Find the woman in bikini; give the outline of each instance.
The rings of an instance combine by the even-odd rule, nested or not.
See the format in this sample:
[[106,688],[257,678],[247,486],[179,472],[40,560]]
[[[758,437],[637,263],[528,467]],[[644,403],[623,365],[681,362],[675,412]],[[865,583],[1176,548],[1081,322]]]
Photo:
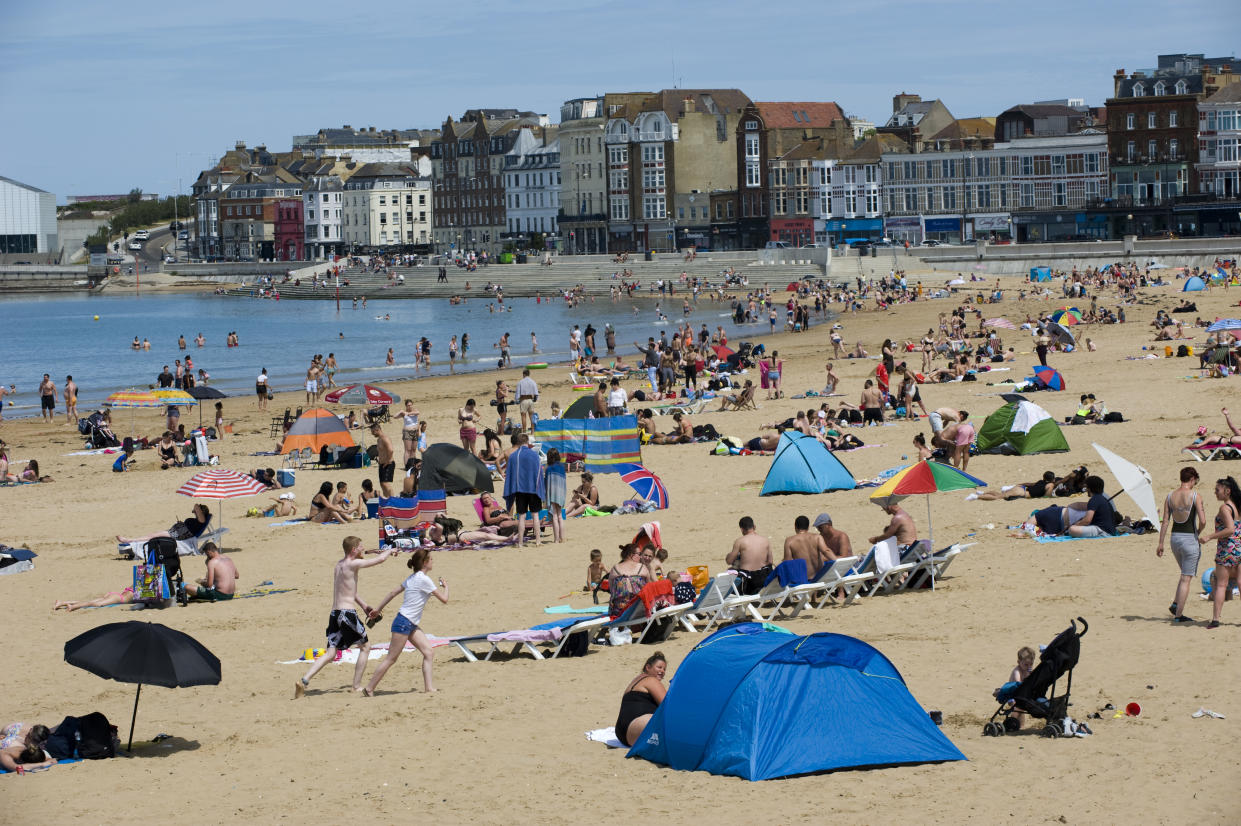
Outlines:
[[329,353],[325,365],[325,374],[327,378],[327,388],[337,387],[334,381],[334,376],[337,371],[338,367],[336,360],[333,353]]
[[476,427],[477,416],[475,399],[467,399],[466,405],[458,410],[459,434],[462,446],[472,454],[476,454],[475,446],[478,434]]
[[663,682],[666,672],[666,659],[662,653],[657,651],[645,663],[641,673],[630,682],[622,696],[621,706],[615,726],[615,733],[618,740],[627,746],[632,746],[643,730],[666,695],[666,689]]
[[352,522],[352,517],[340,507],[332,504],[333,487],[331,482],[325,481],[321,485],[317,494],[313,497],[309,509],[309,521],[321,524],[333,520],[344,522]]
[[1241,514],[1241,490],[1233,477],[1229,476],[1217,481],[1215,488],[1215,496],[1222,503],[1214,521],[1215,532],[1202,537],[1202,542],[1217,541],[1212,589],[1213,607],[1213,617],[1207,628],[1219,628],[1223,604],[1234,582],[1241,586],[1241,550],[1234,546],[1231,540],[1238,519]]
[[1180,473],[1180,486],[1165,498],[1162,521],[1156,553],[1160,557],[1164,555],[1165,539],[1168,538],[1174,556],[1180,568],[1180,574],[1173,601],[1169,608],[1173,616],[1173,623],[1191,623],[1191,619],[1182,615],[1192,581],[1197,575],[1201,549],[1198,534],[1206,522],[1203,502],[1194,489],[1199,480],[1198,472],[1192,467],[1183,467]]
[[133,587],[126,587],[120,592],[109,592],[92,600],[81,600],[55,601],[53,610],[66,609],[71,612],[88,607],[103,607],[122,604],[131,604],[134,600]]
[[493,494],[485,492],[480,495],[480,502],[482,513],[482,526],[496,529],[500,536],[511,536],[515,534],[517,529],[517,522],[504,508],[500,507]]
[[581,484],[571,493],[569,508],[565,514],[565,518],[571,518],[583,514],[588,507],[597,507],[600,500],[598,488],[593,484],[593,474],[589,472],[582,472],[581,477]]

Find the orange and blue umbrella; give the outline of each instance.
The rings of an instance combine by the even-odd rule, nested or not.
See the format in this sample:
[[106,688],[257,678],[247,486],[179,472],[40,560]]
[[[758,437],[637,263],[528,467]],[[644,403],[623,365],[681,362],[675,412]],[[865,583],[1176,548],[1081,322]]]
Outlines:
[[654,503],[658,509],[667,509],[669,502],[668,493],[666,487],[660,478],[641,464],[631,463],[624,463],[615,466],[623,481],[630,485],[639,496],[647,501]]
[[1036,381],[1044,386],[1049,390],[1058,391],[1066,389],[1067,385],[1062,374],[1053,368],[1041,366],[1035,366],[1033,371]]

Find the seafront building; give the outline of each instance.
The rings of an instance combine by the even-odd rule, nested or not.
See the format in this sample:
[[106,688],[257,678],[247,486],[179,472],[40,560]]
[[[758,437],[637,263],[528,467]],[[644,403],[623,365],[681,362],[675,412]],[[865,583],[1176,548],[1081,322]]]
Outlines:
[[5,177],[0,177],[0,255],[15,256],[58,254],[55,195],[30,185]]
[[[686,89],[598,94],[564,101],[558,125],[536,112],[517,109],[468,109],[434,129],[327,128],[294,138],[289,153],[239,144],[194,183],[197,254],[208,257],[304,255],[313,259],[374,250],[450,254],[530,250],[531,244],[566,254],[852,244],[889,240],[899,243],[1037,242],[1160,235],[1213,235],[1241,232],[1241,109],[1236,58],[1180,53],[1158,56],[1156,69],[1114,73],[1114,95],[1101,107],[1073,97],[1017,104],[995,115],[956,117],[944,100],[903,91],[893,96],[890,116],[878,123],[846,114],[832,101],[754,102],[740,89]],[[297,209],[269,213],[265,195],[229,196],[237,187],[300,188],[302,230],[290,246]]]

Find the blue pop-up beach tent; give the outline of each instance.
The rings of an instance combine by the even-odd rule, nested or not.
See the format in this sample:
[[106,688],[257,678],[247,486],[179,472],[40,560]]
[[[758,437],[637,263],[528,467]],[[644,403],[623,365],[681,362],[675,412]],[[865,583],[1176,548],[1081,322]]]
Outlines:
[[760,495],[769,495],[795,493],[817,494],[832,490],[850,490],[856,488],[856,480],[840,460],[819,440],[797,431],[784,431],[781,436]]
[[1051,272],[1050,267],[1034,267],[1030,269],[1029,278],[1031,282],[1046,282],[1051,280]]
[[680,664],[668,692],[628,755],[680,770],[695,770],[759,780],[848,768],[965,760],[965,756],[944,736],[909,692],[895,666],[875,648],[853,637],[830,633],[800,636],[755,623],[742,623],[725,628],[698,644]]
[[1182,291],[1204,291],[1206,288],[1206,283],[1200,276],[1192,276],[1186,280]]

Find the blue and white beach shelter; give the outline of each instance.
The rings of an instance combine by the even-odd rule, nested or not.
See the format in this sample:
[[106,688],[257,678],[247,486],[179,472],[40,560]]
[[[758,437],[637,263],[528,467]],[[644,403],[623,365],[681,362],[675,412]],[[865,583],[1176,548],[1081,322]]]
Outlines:
[[1034,267],[1030,269],[1029,278],[1030,282],[1046,282],[1051,281],[1051,272],[1050,267],[1043,266],[1041,267]]
[[628,754],[680,770],[696,770],[760,780],[839,769],[964,760],[965,756],[941,733],[907,689],[898,671],[882,653],[856,638],[830,633],[800,636],[755,623],[742,623],[720,630],[697,645],[679,666],[666,696]]
[[1206,288],[1206,283],[1200,276],[1192,276],[1186,280],[1182,291],[1204,291]]
[[856,488],[856,480],[840,460],[818,439],[796,431],[787,430],[782,433],[760,495],[797,493],[816,494],[834,490],[850,490]]

